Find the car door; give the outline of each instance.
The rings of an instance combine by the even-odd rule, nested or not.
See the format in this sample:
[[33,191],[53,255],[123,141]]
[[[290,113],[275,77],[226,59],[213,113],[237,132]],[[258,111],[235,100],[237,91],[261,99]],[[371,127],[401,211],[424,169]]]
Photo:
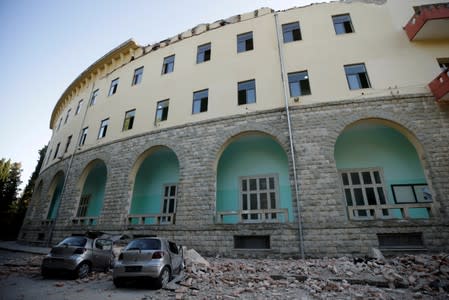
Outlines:
[[183,260],[182,249],[180,250],[176,244],[176,243],[169,241],[168,242],[168,247],[170,254],[171,258],[172,270],[176,271],[177,272],[181,271]]
[[112,261],[112,240],[99,238],[94,241],[93,252],[93,256],[92,263],[94,268],[100,269],[104,269],[110,266],[110,265]]

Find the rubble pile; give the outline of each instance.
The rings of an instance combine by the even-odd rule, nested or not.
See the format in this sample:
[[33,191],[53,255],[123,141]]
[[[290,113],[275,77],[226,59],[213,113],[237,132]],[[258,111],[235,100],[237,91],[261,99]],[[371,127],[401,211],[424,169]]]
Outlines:
[[350,299],[447,299],[449,291],[449,256],[445,254],[435,255],[424,255],[420,254],[389,258],[351,258],[347,257],[298,260],[248,259],[207,258],[206,263],[190,259],[187,254],[185,273],[181,279],[171,283],[167,289],[175,292],[175,299],[268,299],[295,299],[303,297],[321,298]]

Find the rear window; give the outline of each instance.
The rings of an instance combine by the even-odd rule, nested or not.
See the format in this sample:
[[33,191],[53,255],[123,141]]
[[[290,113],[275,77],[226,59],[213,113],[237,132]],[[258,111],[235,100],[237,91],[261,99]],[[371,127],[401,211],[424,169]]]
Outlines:
[[68,246],[83,247],[86,245],[87,239],[82,237],[69,237],[67,238],[66,238],[57,245],[60,246]]
[[125,250],[160,250],[161,248],[161,241],[157,239],[138,239],[140,240],[135,240],[129,243]]

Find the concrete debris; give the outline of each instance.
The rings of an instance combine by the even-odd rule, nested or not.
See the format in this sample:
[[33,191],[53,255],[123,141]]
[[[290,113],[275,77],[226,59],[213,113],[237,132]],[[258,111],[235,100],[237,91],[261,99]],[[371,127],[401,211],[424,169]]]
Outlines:
[[[343,257],[337,258],[307,259],[303,260],[297,259],[236,259],[213,257],[205,259],[193,249],[184,250],[186,261],[184,270],[161,291],[173,299],[289,299],[314,298],[325,299],[329,298],[342,299],[446,299],[449,292],[449,254],[428,254],[406,255],[394,257],[384,257],[378,253],[366,258]],[[0,279],[8,276],[13,273],[19,273],[31,277],[40,278],[40,262],[42,256],[33,256],[27,259],[5,260],[0,262]],[[79,288],[86,288],[86,283],[111,280],[111,271],[107,273],[93,271],[87,278],[70,281],[58,281],[53,284],[57,287],[75,285]]]

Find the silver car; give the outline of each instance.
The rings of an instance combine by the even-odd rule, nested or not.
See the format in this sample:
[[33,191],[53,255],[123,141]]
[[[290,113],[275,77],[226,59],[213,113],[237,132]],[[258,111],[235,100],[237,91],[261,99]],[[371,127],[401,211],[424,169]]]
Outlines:
[[43,259],[41,267],[41,272],[44,277],[46,277],[58,271],[67,271],[74,275],[77,278],[83,278],[87,276],[92,269],[103,270],[108,270],[111,266],[114,260],[112,249],[113,242],[109,239],[100,238],[94,239],[82,236],[72,236],[66,238],[54,247],[52,248],[50,253]]
[[148,278],[155,279],[157,287],[164,287],[170,280],[173,274],[177,274],[183,269],[184,263],[183,250],[181,246],[177,246],[174,242],[161,238],[139,238],[130,242],[120,254],[114,266],[113,273],[113,282],[116,287],[122,287],[128,279]]

